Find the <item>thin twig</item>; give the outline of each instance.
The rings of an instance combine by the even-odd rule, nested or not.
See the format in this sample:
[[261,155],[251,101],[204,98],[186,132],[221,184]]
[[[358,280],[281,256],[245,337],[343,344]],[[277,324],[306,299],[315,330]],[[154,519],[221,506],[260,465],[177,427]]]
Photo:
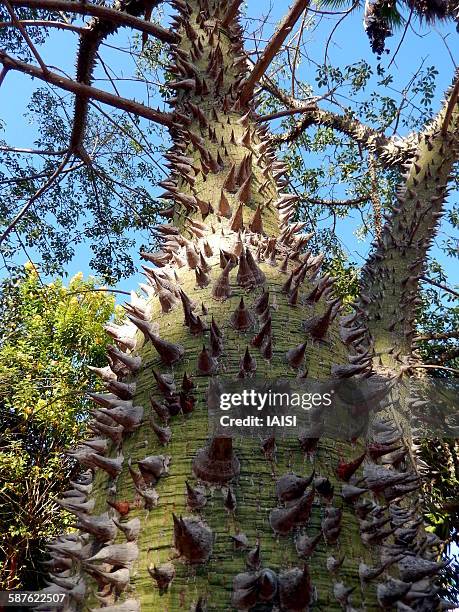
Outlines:
[[459,96],[459,74],[456,74],[456,79],[454,87],[452,91],[449,99],[445,116],[441,129],[442,136],[445,137],[447,134],[452,115]]
[[63,22],[49,20],[18,20],[17,23],[11,22],[0,22],[0,28],[7,27],[18,27],[18,23],[23,25],[27,27],[49,27],[63,29],[75,32],[80,34],[88,28],[85,28]]
[[452,368],[444,366],[439,365],[427,364],[413,364],[415,365],[406,366],[405,370],[406,369],[420,368],[427,369],[437,369],[444,370],[452,372],[456,374],[459,374],[459,369]]
[[9,1],[10,0],[3,0],[3,4],[5,5],[8,12],[13,22],[19,30],[37,61],[41,68],[44,73],[48,73],[48,69],[46,65],[43,61],[35,46],[29,36],[25,28],[21,23],[17,17]]
[[0,151],[20,153],[35,154],[40,155],[61,156],[65,154],[68,150],[53,151],[55,150],[40,150],[36,149],[22,148],[6,146],[0,146]]
[[413,2],[411,9],[408,19],[406,24],[401,38],[395,51],[393,56],[388,65],[387,69],[389,69],[395,60],[396,57],[399,51],[407,33],[408,28],[409,28],[414,10],[415,5]]
[[93,288],[95,289],[82,290],[76,291],[66,292],[65,296],[81,294],[85,293],[98,292],[106,292],[120,294],[130,296],[130,292],[128,292],[120,290],[105,288]]
[[371,195],[345,200],[330,200],[318,199],[307,197],[302,197],[302,200],[312,204],[319,205],[323,205],[328,207],[341,206],[354,206],[363,203],[367,202],[371,199]]
[[7,67],[3,66],[0,72],[0,88],[6,76],[9,69]]
[[267,69],[301,15],[307,8],[309,4],[309,0],[297,0],[289,12],[284,18],[279,28],[265,48],[263,52],[246,81],[242,87],[241,98],[241,102],[245,103],[251,98],[256,84],[266,72]]
[[420,276],[420,280],[424,280],[424,281],[445,291],[459,298],[459,292],[456,291],[443,284],[437,282],[425,276]]
[[414,338],[413,342],[429,341],[446,340],[452,338],[459,338],[459,331],[453,331],[439,333],[424,334]]
[[53,0],[9,0],[13,6],[17,6],[54,11],[63,11],[69,13],[75,13],[85,15],[89,15],[105,19],[110,23],[118,24],[121,26],[130,27],[154,36],[163,42],[172,43],[178,42],[178,35],[155,24],[133,16],[128,13],[83,1]]
[[1,245],[18,223],[25,215],[36,200],[48,190],[59,176],[59,175],[71,157],[71,153],[69,151],[64,157],[59,165],[52,175],[48,179],[36,192],[28,201],[8,226],[0,237],[0,245]]

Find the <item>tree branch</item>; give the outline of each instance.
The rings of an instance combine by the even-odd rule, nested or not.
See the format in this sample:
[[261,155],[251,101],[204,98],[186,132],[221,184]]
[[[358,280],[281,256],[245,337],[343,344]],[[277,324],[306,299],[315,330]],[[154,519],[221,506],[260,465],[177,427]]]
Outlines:
[[28,27],[50,27],[68,30],[78,33],[84,32],[86,28],[63,22],[56,21],[40,20],[18,20],[17,23],[12,22],[0,22],[0,28],[7,27],[19,27],[18,24]]
[[5,68],[18,71],[47,82],[72,93],[84,96],[125,111],[133,113],[167,127],[171,127],[173,122],[171,114],[152,109],[144,105],[131,100],[114,95],[104,91],[69,79],[50,71],[46,74],[39,68],[12,57],[0,50],[0,61]]
[[459,298],[459,292],[455,291],[447,286],[431,279],[423,275],[419,277],[421,281],[422,280],[445,291]]
[[309,6],[309,0],[296,0],[293,6],[283,20],[280,26],[266,47],[263,52],[246,81],[242,86],[241,99],[241,103],[244,104],[251,98],[256,84],[266,72],[273,59],[278,52],[287,37],[304,11]]
[[425,334],[415,337],[413,340],[417,342],[428,341],[447,340],[451,338],[455,338],[455,339],[459,338],[459,331],[448,331],[450,332]]
[[0,146],[0,151],[9,152],[20,153],[35,154],[40,155],[61,156],[65,154],[68,150],[53,151],[55,150],[40,150],[34,149],[13,147],[7,146]]
[[71,154],[69,151],[63,158],[61,162],[55,171],[27,202],[4,231],[0,237],[0,245],[1,245],[18,223],[25,215],[36,200],[51,187],[62,171],[69,160]]
[[223,28],[227,28],[236,16],[240,6],[241,5],[243,0],[233,0],[233,1],[230,6],[225,17],[222,21],[222,24],[221,24]]
[[[266,76],[263,80],[262,88],[289,107],[288,111],[279,111],[279,117],[300,113],[304,115],[291,130],[283,134],[271,136],[273,144],[287,144],[297,139],[303,131],[314,125],[320,125],[331,128],[348,136],[362,147],[374,153],[378,158],[379,163],[385,167],[392,167],[406,162],[411,159],[415,151],[417,142],[411,136],[404,139],[389,138],[382,133],[364,124],[354,117],[339,114],[318,108],[314,101],[318,102],[334,92],[336,88],[332,89],[324,95],[312,100],[310,105],[307,101],[298,100],[283,91]],[[263,121],[277,118],[275,112],[272,116],[268,115],[259,119]]]
[[34,45],[27,32],[25,28],[18,19],[9,1],[10,0],[3,0],[3,1],[12,20],[16,27],[18,28],[34,56],[41,68],[44,73],[48,73],[48,69]]
[[354,206],[363,203],[367,202],[371,199],[371,195],[367,195],[356,198],[352,198],[347,200],[332,200],[316,199],[308,197],[302,197],[301,199],[309,203],[313,204],[322,205],[330,207],[337,206]]
[[53,11],[63,11],[69,13],[73,13],[92,16],[101,18],[112,24],[116,24],[119,26],[129,27],[150,34],[163,42],[172,43],[178,42],[178,36],[174,33],[150,22],[144,21],[125,12],[101,6],[96,5],[83,1],[53,0],[9,0],[12,6],[15,6]]

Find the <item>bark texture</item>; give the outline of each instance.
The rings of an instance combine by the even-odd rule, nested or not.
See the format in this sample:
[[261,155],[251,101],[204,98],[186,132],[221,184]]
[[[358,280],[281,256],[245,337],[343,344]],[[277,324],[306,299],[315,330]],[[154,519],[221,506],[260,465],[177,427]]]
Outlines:
[[406,187],[365,271],[364,292],[353,313],[345,312],[333,292],[333,279],[320,271],[322,258],[308,253],[304,223],[292,222],[296,198],[289,194],[285,167],[277,161],[265,129],[258,125],[251,101],[241,105],[240,94],[248,75],[235,3],[207,0],[175,0],[174,30],[179,40],[171,50],[173,124],[171,129],[174,145],[166,155],[172,173],[163,183],[166,223],[156,228],[163,245],[158,253],[145,253],[146,299],[133,295],[124,325],[108,328],[116,343],[108,354],[109,366],[97,371],[106,383],[107,394],[94,395],[93,439],[72,451],[86,470],[61,502],[75,514],[80,533],[62,537],[51,546],[52,589],[69,591],[68,609],[103,609],[109,611],[145,611],[310,610],[440,610],[432,579],[443,566],[435,561],[438,542],[422,530],[418,506],[419,472],[407,424],[394,421],[390,408],[374,416],[369,432],[348,443],[316,437],[260,440],[209,438],[206,393],[213,378],[262,377],[367,378],[381,372],[390,379],[406,375],[410,360],[416,285],[452,164],[445,158],[437,125],[427,132],[409,165]]

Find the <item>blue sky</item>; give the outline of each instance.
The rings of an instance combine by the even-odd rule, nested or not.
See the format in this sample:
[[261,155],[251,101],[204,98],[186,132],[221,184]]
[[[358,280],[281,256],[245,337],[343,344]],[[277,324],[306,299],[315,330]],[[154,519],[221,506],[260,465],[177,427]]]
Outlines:
[[[401,91],[422,62],[425,66],[435,66],[439,71],[434,109],[439,107],[441,94],[450,82],[454,71],[454,65],[450,55],[459,62],[459,38],[453,25],[438,26],[433,30],[421,26],[413,20],[413,27],[408,27],[404,35],[403,28],[387,41],[392,53],[383,56],[381,63],[386,66],[392,61],[392,71],[395,78],[393,87]],[[32,147],[36,128],[26,122],[23,116],[32,90],[42,84],[18,73],[11,72],[0,90],[0,118],[6,122],[7,127],[4,137],[9,144],[20,147]],[[375,71],[377,59],[371,54],[368,41],[362,27],[362,13],[360,10],[346,18],[338,25],[328,46],[328,56],[331,64],[342,66],[351,64],[365,58]],[[315,26],[305,34],[310,62],[303,62],[298,71],[299,77],[306,82],[314,83],[314,62],[322,63],[330,32],[339,19],[335,17],[315,15]],[[57,65],[65,73],[73,76],[77,38],[73,32],[53,31],[46,44],[41,50],[44,60],[52,66]],[[358,264],[362,263],[368,251],[370,240],[361,241],[354,235],[360,224],[360,218],[355,213],[348,218],[338,222],[337,230],[341,241],[349,254],[349,258]],[[267,40],[286,9],[286,3],[263,0],[249,0],[246,9],[250,24],[256,27],[261,16],[270,13],[263,32],[263,39]],[[112,66],[120,77],[132,73],[132,64],[127,54],[115,51],[105,44],[101,49],[101,53],[107,64]],[[93,254],[85,246],[81,246],[66,270],[70,276],[81,270],[86,275],[91,273],[88,264]],[[433,253],[442,260],[451,284],[459,284],[457,260],[445,258],[438,246],[434,247]],[[123,95],[141,100],[144,92],[133,82],[118,83]],[[128,31],[120,29],[120,33],[107,40],[108,45],[128,45]],[[121,290],[131,290],[142,277],[137,273],[133,278],[122,280],[118,286]],[[449,231],[447,224],[443,223],[437,241],[437,245],[443,240],[444,233]],[[109,88],[106,82],[96,81],[95,85],[101,88]],[[253,49],[255,43],[247,39],[246,48]],[[403,35],[403,41],[394,59],[394,53]],[[156,187],[151,186],[152,195],[157,193]],[[132,255],[139,262],[135,248]],[[96,77],[106,76],[98,70]],[[393,91],[388,91],[387,95],[396,96]],[[448,50],[442,37],[446,37]],[[162,104],[160,98],[154,103]],[[320,94],[325,90],[315,90]],[[70,105],[72,98],[68,95]],[[22,255],[17,256],[22,261]]]

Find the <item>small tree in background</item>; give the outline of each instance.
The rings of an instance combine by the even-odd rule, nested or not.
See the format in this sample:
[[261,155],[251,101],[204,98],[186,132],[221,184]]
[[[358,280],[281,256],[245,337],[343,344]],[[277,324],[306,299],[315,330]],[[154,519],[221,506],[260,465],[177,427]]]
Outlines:
[[60,280],[44,285],[33,265],[28,265],[15,281],[4,281],[2,288],[3,324],[0,342],[0,547],[2,558],[0,569],[0,589],[35,588],[39,585],[40,563],[45,540],[62,530],[69,522],[69,515],[61,511],[55,500],[68,485],[70,478],[76,473],[74,462],[65,456],[65,450],[78,441],[85,432],[88,407],[85,392],[98,386],[86,365],[103,363],[108,337],[103,327],[114,314],[114,295],[98,289],[95,279],[84,280],[81,273],[72,278],[66,288]]

